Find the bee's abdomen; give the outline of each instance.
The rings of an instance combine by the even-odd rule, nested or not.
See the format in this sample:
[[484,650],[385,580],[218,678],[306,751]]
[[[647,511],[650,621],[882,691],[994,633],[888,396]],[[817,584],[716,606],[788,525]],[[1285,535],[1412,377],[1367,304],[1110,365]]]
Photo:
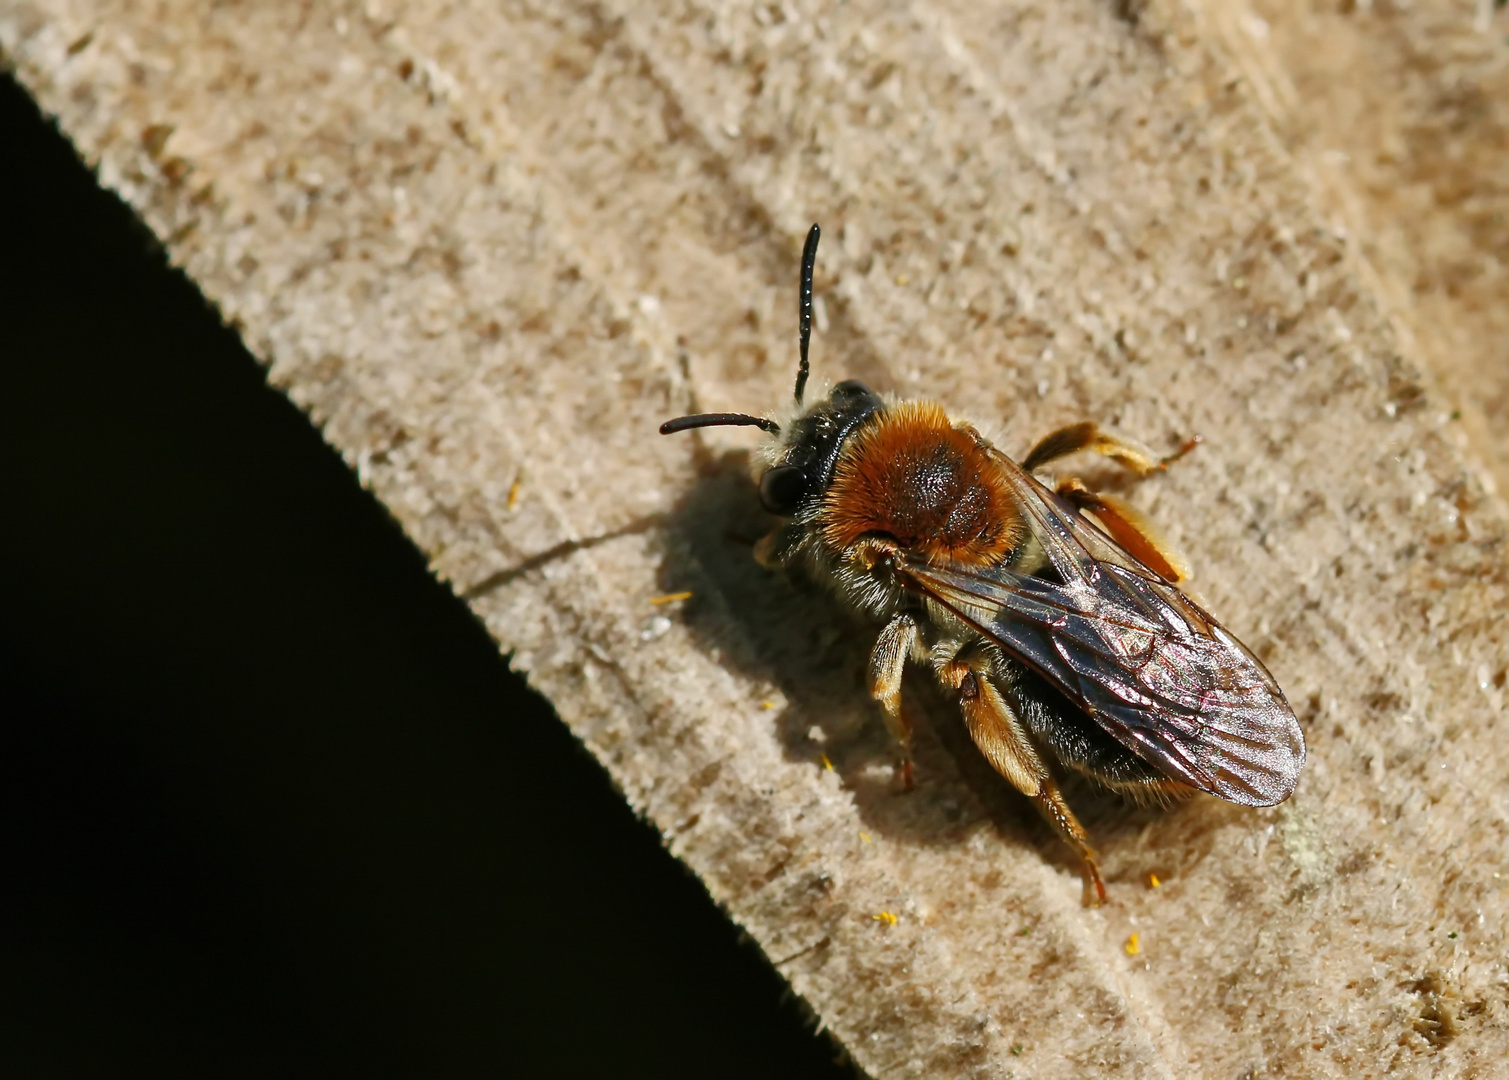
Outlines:
[[825,540],[841,550],[866,535],[882,534],[934,561],[977,566],[998,561],[1014,549],[1022,530],[1013,500],[988,449],[971,430],[956,428],[938,405],[914,401],[884,410],[852,437],[842,453],[824,501],[821,527]]

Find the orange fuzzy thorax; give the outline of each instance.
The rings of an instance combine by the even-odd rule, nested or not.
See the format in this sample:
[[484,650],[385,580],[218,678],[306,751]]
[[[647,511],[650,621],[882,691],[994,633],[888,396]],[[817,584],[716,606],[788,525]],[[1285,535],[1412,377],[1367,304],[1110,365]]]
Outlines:
[[1023,534],[1019,513],[991,453],[972,429],[953,426],[940,406],[927,402],[909,402],[888,408],[856,435],[841,457],[824,501],[823,537],[828,543],[841,550],[868,534],[884,534],[931,562],[978,566],[998,562],[1013,550]]

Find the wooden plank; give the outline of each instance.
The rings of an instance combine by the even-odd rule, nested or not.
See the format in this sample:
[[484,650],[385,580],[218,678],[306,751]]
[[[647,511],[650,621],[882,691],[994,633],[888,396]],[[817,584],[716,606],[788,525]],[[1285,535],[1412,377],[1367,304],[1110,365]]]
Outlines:
[[[1493,726],[1503,715],[1504,515],[1465,460],[1451,420],[1234,68],[1200,12],[1155,5],[1128,17],[1092,0],[1001,5],[602,3],[255,5],[8,1],[0,5],[0,45],[20,76],[325,432],[648,818],[874,1076],[1355,1076],[1360,1069],[1465,1076],[1508,1051],[1503,883],[1509,761]],[[1160,447],[1198,430],[1206,445],[1130,495],[1190,557],[1203,598],[1272,666],[1306,725],[1311,759],[1295,799],[1267,812],[1196,800],[1168,812],[1136,811],[1082,791],[1116,903],[1082,911],[1073,866],[963,743],[948,703],[924,695],[916,792],[896,793],[891,751],[858,682],[868,634],[808,591],[756,569],[744,542],[761,524],[747,476],[748,431],[660,440],[655,424],[690,407],[765,409],[790,393],[796,251],[811,219],[825,224],[816,368],[823,379],[854,375],[976,418],[1018,454],[1053,424],[1094,417]]]
[[1241,67],[1328,218],[1351,234],[1353,256],[1413,354],[1436,375],[1448,404],[1461,414],[1460,441],[1497,491],[1509,490],[1509,365],[1504,364],[1502,343],[1509,334],[1509,146],[1509,19],[1489,0],[1474,5],[1445,0],[1398,4],[1311,3],[1306,0],[1260,0],[1252,5],[1223,0],[1206,6],[1209,23]]

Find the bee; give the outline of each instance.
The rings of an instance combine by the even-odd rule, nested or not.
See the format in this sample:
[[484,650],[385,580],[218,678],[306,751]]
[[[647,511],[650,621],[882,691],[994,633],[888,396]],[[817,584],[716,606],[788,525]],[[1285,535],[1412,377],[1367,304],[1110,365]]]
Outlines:
[[1071,477],[1050,486],[1038,474],[1051,463],[1081,449],[1096,452],[1143,476],[1166,467],[1169,461],[1085,421],[1044,436],[1018,463],[933,402],[882,397],[857,380],[840,381],[823,399],[803,404],[809,372],[813,272],[821,229],[813,224],[803,249],[799,298],[799,363],[791,414],[778,421],[741,413],[687,415],[662,424],[661,434],[715,426],[755,426],[770,434],[758,480],[759,502],[782,522],[755,546],[756,558],[771,568],[803,569],[847,604],[883,624],[868,661],[868,686],[902,752],[903,783],[911,787],[910,724],[900,691],[907,662],[925,665],[957,698],[968,732],[988,763],[1032,802],[1082,862],[1086,905],[1106,900],[1095,850],[1060,790],[1049,759],[1135,798],[1167,799],[1201,791],[1240,805],[1268,807],[1291,796],[1306,757],[1305,739],[1281,688],[1255,655],[1177,587],[1188,573],[1133,509]]

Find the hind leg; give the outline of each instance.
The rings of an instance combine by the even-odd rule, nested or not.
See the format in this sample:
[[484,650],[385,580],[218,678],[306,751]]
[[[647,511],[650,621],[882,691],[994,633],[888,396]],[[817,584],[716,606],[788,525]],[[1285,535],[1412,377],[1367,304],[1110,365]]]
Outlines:
[[[1157,532],[1142,515],[1120,499],[1094,492],[1076,477],[1069,477],[1060,482],[1056,492],[1082,511],[1088,511],[1124,550],[1169,582],[1177,584],[1190,576],[1187,563]],[[1092,451],[1117,462],[1140,476],[1163,470],[1188,452],[1201,441],[1199,435],[1188,441],[1172,455],[1157,459],[1147,448],[1105,432],[1092,422],[1083,422],[1056,430],[1039,441],[1022,462],[1023,470],[1032,472],[1055,460],[1082,450]]]
[[1182,555],[1164,540],[1142,514],[1120,499],[1094,492],[1078,479],[1070,476],[1058,485],[1056,492],[1081,511],[1088,511],[1112,538],[1128,553],[1172,584],[1177,584],[1190,578],[1190,570]]
[[1027,732],[990,677],[990,660],[979,652],[967,648],[938,665],[939,680],[958,691],[962,711],[969,734],[992,766],[1019,790],[1033,800],[1035,807],[1082,860],[1084,879],[1083,903],[1089,907],[1107,900],[1096,856],[1084,829],[1067,804],[1045,763],[1028,737]]

